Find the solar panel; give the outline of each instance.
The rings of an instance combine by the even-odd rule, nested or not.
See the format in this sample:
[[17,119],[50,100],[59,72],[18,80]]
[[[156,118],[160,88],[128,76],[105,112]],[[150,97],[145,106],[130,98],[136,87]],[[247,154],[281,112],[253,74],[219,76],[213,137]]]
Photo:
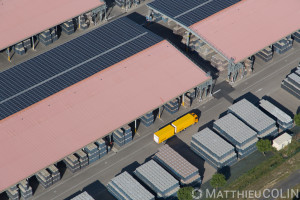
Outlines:
[[125,17],[98,28],[42,54],[0,73],[0,119],[3,119],[57,92],[78,82],[139,52],[163,40],[162,38],[150,32]]
[[180,23],[186,26],[190,26],[228,7],[240,1],[241,0],[225,0],[227,1],[221,0],[156,0],[146,5],[152,8]]

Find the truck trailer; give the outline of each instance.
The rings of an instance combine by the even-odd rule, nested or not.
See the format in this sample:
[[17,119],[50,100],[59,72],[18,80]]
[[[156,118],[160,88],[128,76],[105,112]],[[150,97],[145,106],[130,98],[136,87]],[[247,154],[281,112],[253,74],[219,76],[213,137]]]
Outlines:
[[196,114],[192,113],[189,113],[170,124],[165,127],[154,133],[154,141],[159,144],[170,138],[176,134],[184,130],[190,126],[193,125],[198,122],[198,117]]

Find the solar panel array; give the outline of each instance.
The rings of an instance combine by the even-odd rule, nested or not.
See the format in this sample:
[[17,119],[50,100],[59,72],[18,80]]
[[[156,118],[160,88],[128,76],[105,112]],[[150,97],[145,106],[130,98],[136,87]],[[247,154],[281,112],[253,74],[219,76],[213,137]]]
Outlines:
[[127,18],[124,17],[107,24],[83,35],[77,38],[48,51],[5,71],[0,74],[0,120],[5,118],[41,100],[70,86],[135,54],[163,40],[162,38],[148,31]]
[[156,0],[148,4],[149,7],[154,9],[163,14],[173,19],[186,26],[190,26],[228,7],[240,1],[241,0]]

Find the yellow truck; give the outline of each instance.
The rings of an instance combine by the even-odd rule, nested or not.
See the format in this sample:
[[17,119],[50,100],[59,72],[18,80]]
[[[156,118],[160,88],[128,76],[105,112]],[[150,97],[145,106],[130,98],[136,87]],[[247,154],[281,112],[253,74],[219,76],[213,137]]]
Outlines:
[[198,122],[198,117],[196,114],[192,113],[188,113],[182,117],[158,131],[154,133],[154,141],[159,144],[159,143],[163,142],[171,137],[176,134],[187,128],[192,125],[193,125]]

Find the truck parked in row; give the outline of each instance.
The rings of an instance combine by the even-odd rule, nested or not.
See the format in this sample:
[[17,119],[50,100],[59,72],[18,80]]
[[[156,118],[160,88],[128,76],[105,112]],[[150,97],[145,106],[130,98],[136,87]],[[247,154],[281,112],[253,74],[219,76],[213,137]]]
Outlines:
[[198,116],[194,113],[189,113],[170,124],[165,127],[154,133],[154,141],[159,144],[170,138],[176,134],[184,130],[190,126],[193,125],[198,122]]

